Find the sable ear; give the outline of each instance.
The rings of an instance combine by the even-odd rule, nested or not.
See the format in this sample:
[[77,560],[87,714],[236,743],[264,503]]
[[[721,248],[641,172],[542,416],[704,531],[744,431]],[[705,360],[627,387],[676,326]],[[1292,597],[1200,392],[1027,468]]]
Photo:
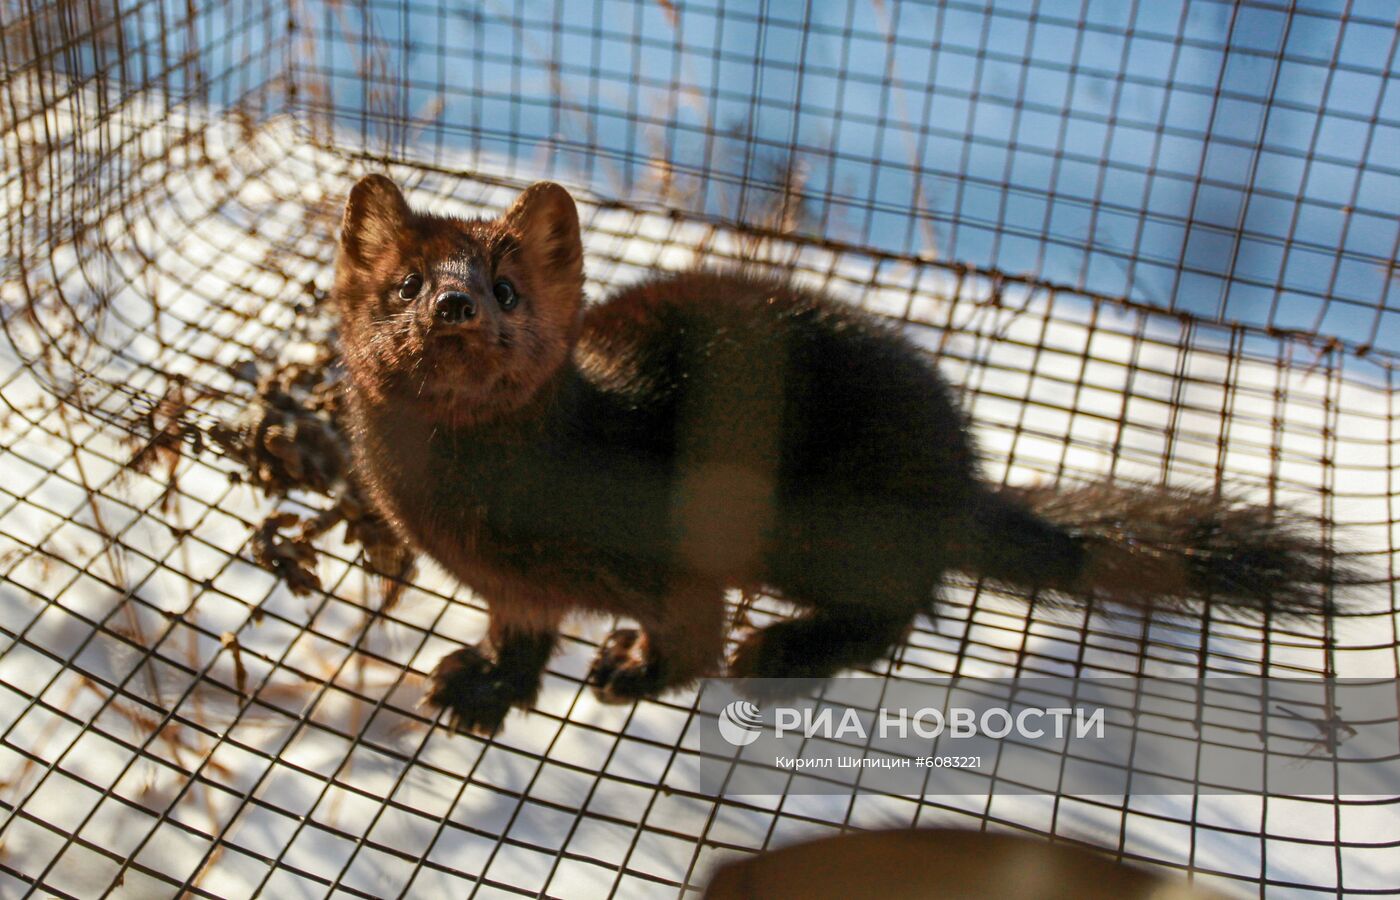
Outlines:
[[503,219],[506,225],[521,238],[523,251],[539,265],[552,270],[557,277],[582,278],[582,251],[577,210],[571,195],[560,185],[550,182],[538,182],[522,192]]
[[341,245],[343,252],[353,260],[361,263],[371,260],[393,246],[406,225],[411,213],[401,192],[388,177],[378,174],[371,174],[360,179],[351,191],[345,207],[341,231]]

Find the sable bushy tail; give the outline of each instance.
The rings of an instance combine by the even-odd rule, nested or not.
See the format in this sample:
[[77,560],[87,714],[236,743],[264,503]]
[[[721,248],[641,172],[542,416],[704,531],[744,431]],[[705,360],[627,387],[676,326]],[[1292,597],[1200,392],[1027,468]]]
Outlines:
[[1057,491],[1049,488],[1005,489],[986,493],[974,516],[971,540],[964,555],[964,569],[1019,588],[1044,590],[1067,600],[1095,598],[1142,609],[1194,610],[1206,603],[1248,616],[1265,614],[1295,618],[1321,614],[1331,608],[1329,587],[1357,582],[1355,574],[1329,555],[1316,521],[1200,491],[1103,483]]

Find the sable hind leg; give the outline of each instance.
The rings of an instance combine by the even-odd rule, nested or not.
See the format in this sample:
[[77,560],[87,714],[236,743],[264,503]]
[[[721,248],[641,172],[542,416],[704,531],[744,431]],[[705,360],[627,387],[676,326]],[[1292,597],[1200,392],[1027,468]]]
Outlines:
[[668,689],[683,686],[718,669],[723,648],[725,613],[722,588],[714,585],[691,583],[676,587],[656,611],[641,612],[637,617],[641,627],[617,629],[610,633],[598,650],[588,675],[588,681],[599,700],[608,703],[625,703],[657,695]]
[[855,604],[825,605],[794,619],[777,623],[755,631],[739,644],[730,661],[728,674],[732,677],[776,679],[810,679],[830,677],[844,670],[874,663],[903,641],[915,615],[923,608],[923,604],[910,603],[896,607]]
[[[863,552],[805,554],[778,559],[773,571],[775,587],[780,594],[808,608],[796,618],[757,629],[740,642],[729,662],[730,677],[774,679],[815,679],[829,677],[849,668],[869,665],[881,659],[904,640],[917,614],[929,609],[941,579],[942,569],[932,557],[900,546],[899,534],[875,533]],[[872,544],[894,549],[882,552],[870,550]],[[783,694],[781,684],[766,688]],[[847,547],[862,547],[862,543],[852,541]]]

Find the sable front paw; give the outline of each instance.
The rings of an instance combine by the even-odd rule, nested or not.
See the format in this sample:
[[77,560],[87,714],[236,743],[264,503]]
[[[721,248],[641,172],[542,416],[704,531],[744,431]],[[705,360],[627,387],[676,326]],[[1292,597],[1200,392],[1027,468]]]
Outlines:
[[599,649],[588,674],[588,682],[593,688],[595,696],[603,703],[626,703],[656,695],[664,686],[661,663],[650,656],[646,638],[636,629],[617,629],[609,635]]
[[488,738],[497,732],[512,706],[523,700],[518,686],[499,673],[495,663],[475,647],[464,647],[442,658],[430,675],[430,688],[423,702],[448,711],[447,727],[460,733],[472,733]]

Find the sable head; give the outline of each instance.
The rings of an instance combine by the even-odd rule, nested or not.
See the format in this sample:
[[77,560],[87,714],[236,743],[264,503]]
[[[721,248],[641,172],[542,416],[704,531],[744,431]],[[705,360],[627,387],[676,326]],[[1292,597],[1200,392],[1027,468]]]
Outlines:
[[340,314],[342,350],[353,388],[371,402],[422,403],[434,415],[464,424],[489,420],[526,404],[567,361],[578,334],[582,305],[582,252],[576,207],[566,189],[544,181],[525,190],[502,217],[492,220],[466,220],[412,212],[392,180],[373,174],[356,183],[346,204],[336,267],[335,299]]

